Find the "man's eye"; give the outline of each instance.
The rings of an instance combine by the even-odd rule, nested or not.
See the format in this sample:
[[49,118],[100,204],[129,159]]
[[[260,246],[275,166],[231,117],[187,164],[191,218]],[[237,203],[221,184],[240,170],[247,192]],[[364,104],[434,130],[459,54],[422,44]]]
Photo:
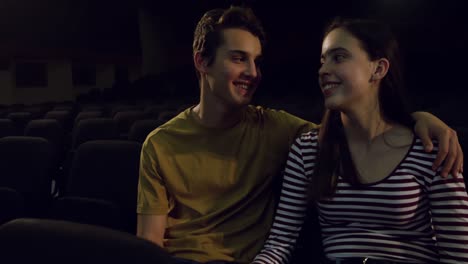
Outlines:
[[245,58],[243,57],[235,56],[237,57],[232,57],[232,60],[235,62],[244,62],[245,60]]

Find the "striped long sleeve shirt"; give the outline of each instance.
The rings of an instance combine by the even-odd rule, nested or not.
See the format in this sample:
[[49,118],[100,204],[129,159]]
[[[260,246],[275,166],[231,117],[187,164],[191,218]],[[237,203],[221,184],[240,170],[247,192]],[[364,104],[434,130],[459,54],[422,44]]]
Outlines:
[[[364,257],[414,263],[468,263],[468,199],[463,178],[459,176],[445,179],[431,169],[437,150],[437,141],[433,153],[425,152],[421,139],[415,138],[407,154],[389,176],[376,183],[356,186],[348,183],[339,177],[335,195],[330,199],[317,202],[323,245],[326,256],[330,259],[356,257]],[[287,263],[294,248],[303,224],[307,209],[307,186],[313,173],[318,151],[318,135],[317,130],[304,134],[295,141],[291,148],[285,169],[281,194],[273,224],[264,247],[256,257],[253,263]]]

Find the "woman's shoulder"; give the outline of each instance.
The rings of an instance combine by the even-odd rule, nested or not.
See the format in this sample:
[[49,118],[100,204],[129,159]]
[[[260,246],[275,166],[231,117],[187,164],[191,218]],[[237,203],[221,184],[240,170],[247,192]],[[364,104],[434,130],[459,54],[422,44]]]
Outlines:
[[305,141],[313,141],[318,140],[319,132],[319,131],[318,127],[307,132],[301,134],[299,138],[300,140]]
[[319,131],[318,128],[317,128],[301,134],[300,136],[296,138],[295,145],[302,148],[318,148]]
[[429,155],[437,154],[437,153],[439,149],[439,144],[438,140],[434,139],[431,139],[431,142],[433,147],[431,151],[427,152],[425,149],[424,143],[422,139],[416,135],[415,134],[414,139],[413,149],[416,149],[428,154]]

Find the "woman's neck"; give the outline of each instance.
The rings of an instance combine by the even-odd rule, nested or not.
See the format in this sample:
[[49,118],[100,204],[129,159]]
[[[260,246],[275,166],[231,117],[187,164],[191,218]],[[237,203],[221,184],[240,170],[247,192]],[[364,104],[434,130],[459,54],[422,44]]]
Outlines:
[[364,143],[368,145],[371,144],[374,140],[393,127],[393,125],[385,120],[380,110],[378,102],[374,102],[376,103],[369,104],[365,107],[361,107],[347,110],[341,112],[341,117],[344,129],[347,137],[349,141]]

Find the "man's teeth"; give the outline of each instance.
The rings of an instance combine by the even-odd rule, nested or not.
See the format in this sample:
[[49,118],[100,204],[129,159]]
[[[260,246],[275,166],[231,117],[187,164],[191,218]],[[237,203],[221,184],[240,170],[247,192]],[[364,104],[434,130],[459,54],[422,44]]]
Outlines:
[[339,85],[337,84],[327,84],[323,86],[323,90],[327,90],[330,89],[335,88]]

